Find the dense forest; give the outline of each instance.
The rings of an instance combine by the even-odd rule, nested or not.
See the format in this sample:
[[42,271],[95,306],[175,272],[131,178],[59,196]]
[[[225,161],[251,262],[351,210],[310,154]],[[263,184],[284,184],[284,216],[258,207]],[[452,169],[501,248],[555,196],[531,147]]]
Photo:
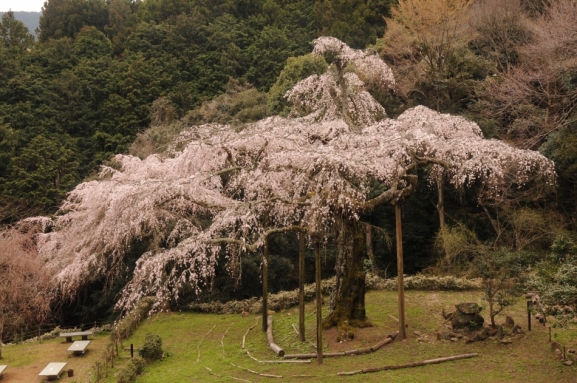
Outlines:
[[[420,104],[438,112],[460,115],[478,124],[485,138],[501,140],[520,149],[536,150],[554,162],[557,174],[555,183],[535,183],[521,189],[519,180],[510,179],[496,200],[480,201],[472,190],[444,189],[441,183],[420,183],[403,207],[406,272],[468,273],[472,264],[492,251],[507,259],[523,259],[523,265],[549,262],[545,280],[556,286],[567,303],[577,303],[575,228],[577,196],[577,43],[577,2],[569,0],[550,2],[543,0],[399,0],[138,0],[50,0],[45,3],[38,30],[38,39],[10,12],[2,15],[0,30],[0,222],[8,228],[26,217],[63,215],[62,201],[79,183],[96,178],[101,166],[118,167],[112,156],[127,153],[142,159],[164,151],[185,127],[209,123],[227,124],[236,129],[269,116],[294,114],[294,104],[284,97],[288,90],[308,75],[325,73],[332,59],[311,55],[311,42],[320,36],[334,36],[350,46],[379,56],[391,69],[397,81],[393,89],[374,87],[366,80],[368,90],[392,118]],[[366,233],[367,268],[386,277],[395,273],[393,206],[379,206],[362,219],[378,229]],[[110,314],[116,295],[126,278],[122,273],[106,280],[94,280],[74,302],[74,314],[65,319],[73,322]],[[298,242],[289,234],[271,240],[272,291],[296,286],[290,271],[295,267]],[[226,299],[258,296],[260,287],[236,281],[226,273],[226,266],[219,263],[211,298]],[[247,281],[259,278],[260,257],[248,255],[244,260],[242,276]],[[122,262],[132,270],[144,249],[136,242]],[[328,243],[324,265],[326,275],[332,274],[335,250]],[[570,265],[559,271],[559,264]]]

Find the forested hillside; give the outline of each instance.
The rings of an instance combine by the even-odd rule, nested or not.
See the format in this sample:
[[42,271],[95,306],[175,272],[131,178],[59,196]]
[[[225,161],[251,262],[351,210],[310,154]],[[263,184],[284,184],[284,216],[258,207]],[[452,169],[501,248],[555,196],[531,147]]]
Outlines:
[[0,65],[3,69],[0,79],[0,154],[2,161],[0,168],[0,194],[3,222],[10,222],[25,215],[55,212],[64,195],[114,153],[125,153],[137,134],[150,125],[151,108],[154,101],[164,98],[175,111],[171,118],[180,118],[203,102],[223,93],[231,78],[265,93],[275,81],[287,59],[307,53],[312,39],[320,33],[335,33],[360,46],[373,42],[385,31],[382,16],[388,13],[388,1],[356,1],[219,1],[157,0],[132,2],[127,0],[104,1],[53,0],[48,2],[40,21],[39,43],[35,43],[9,12],[2,17]]
[[[424,161],[420,156],[424,145],[406,155],[416,162],[401,187],[411,186],[411,193],[403,194],[404,248],[408,256],[406,272],[468,274],[477,267],[473,263],[496,254],[530,268],[540,264],[549,267],[531,283],[555,285],[563,302],[575,305],[577,176],[577,3],[573,0],[550,2],[542,0],[217,0],[49,0],[40,19],[38,40],[9,12],[2,16],[0,28],[0,223],[18,232],[6,231],[4,239],[32,257],[36,250],[24,237],[53,230],[46,222],[64,220],[81,205],[77,197],[89,188],[81,185],[63,206],[64,197],[82,182],[114,177],[143,159],[155,169],[157,159],[178,158],[177,152],[186,149],[178,134],[195,125],[220,124],[236,134],[248,128],[246,124],[277,115],[294,119],[311,113],[330,95],[348,94],[350,105],[335,98],[330,103],[349,126],[355,122],[354,108],[371,107],[371,125],[386,117],[411,116],[415,107],[460,116],[479,125],[478,135],[515,149],[537,151],[555,163],[556,178],[546,171],[548,182],[537,181],[537,168],[511,155],[471,153],[463,169],[475,162],[476,176],[464,175],[459,180],[431,165],[441,149],[432,150]],[[119,291],[127,284],[145,251],[169,248],[177,220],[173,216],[161,234],[144,223],[118,253],[104,251],[110,243],[95,246],[86,259],[98,252],[114,260],[98,267],[115,271],[96,277],[78,288],[79,295],[57,304],[73,305],[66,319],[79,321],[110,315]],[[362,234],[367,270],[390,276],[395,268],[393,205],[375,205],[355,217],[366,226]],[[262,255],[252,252],[238,259],[240,274],[230,273],[226,252],[214,250],[211,290],[189,294],[188,299],[219,299],[244,298],[259,295],[260,286],[243,282],[259,279]],[[336,55],[311,54],[312,42],[320,36],[334,36],[367,57],[386,63],[395,79],[386,86],[353,60],[342,64]],[[293,233],[271,238],[271,289],[294,288],[297,247]],[[287,92],[304,78],[323,79],[337,67],[341,76],[333,87],[308,88],[317,98],[306,102]],[[392,186],[378,180],[373,169],[362,179],[364,198],[372,198]],[[325,242],[324,274],[332,275],[337,256],[336,233]],[[301,147],[318,141],[326,144],[340,136],[311,136]],[[94,227],[105,221],[108,204],[104,203],[94,218]],[[497,174],[500,181],[489,193],[483,180]],[[191,225],[206,228],[213,215],[193,219]],[[231,155],[245,156],[248,144],[242,142]],[[368,139],[371,135],[360,128],[352,132]],[[446,126],[434,133],[449,139]],[[32,221],[20,221],[33,215],[50,217]],[[229,198],[247,198],[244,190]],[[68,256],[82,252],[71,245]],[[348,90],[343,84],[358,76]],[[498,159],[503,168],[488,166]],[[363,98],[354,99],[353,94],[365,91]],[[261,217],[263,229],[272,223]],[[368,157],[350,159],[364,163]]]

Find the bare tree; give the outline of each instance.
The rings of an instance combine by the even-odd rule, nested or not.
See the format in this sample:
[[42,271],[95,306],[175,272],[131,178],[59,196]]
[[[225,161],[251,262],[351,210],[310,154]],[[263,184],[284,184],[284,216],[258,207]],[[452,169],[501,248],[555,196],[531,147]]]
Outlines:
[[47,295],[51,290],[51,278],[42,267],[44,262],[37,256],[36,247],[33,238],[34,233],[26,232],[25,227],[19,229],[11,228],[0,233],[0,358],[2,358],[2,339],[9,339],[19,332],[37,328],[50,316],[50,307],[51,297]]

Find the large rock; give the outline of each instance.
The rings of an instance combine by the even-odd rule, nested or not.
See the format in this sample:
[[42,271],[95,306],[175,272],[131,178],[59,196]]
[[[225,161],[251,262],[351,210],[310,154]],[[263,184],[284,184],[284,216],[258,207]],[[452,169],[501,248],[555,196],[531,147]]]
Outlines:
[[453,314],[451,322],[453,329],[467,329],[473,331],[482,328],[484,322],[484,318],[479,314],[482,308],[478,304],[474,303],[462,303],[456,305],[457,311]]

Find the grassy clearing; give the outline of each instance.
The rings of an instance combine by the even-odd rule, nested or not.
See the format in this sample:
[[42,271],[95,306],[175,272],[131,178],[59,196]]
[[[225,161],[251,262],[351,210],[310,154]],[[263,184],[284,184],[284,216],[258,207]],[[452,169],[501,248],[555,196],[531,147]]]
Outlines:
[[92,340],[85,355],[79,356],[74,356],[69,352],[66,351],[71,344],[65,342],[60,338],[42,341],[42,343],[24,343],[15,345],[5,346],[3,350],[3,355],[4,359],[0,360],[0,364],[8,365],[5,376],[0,381],[3,383],[39,383],[43,380],[37,375],[49,362],[67,362],[65,372],[69,369],[73,370],[75,376],[69,377],[65,373],[59,381],[67,382],[71,383],[76,382],[88,382],[88,373],[96,361],[100,358],[102,350],[105,348],[109,341],[109,335],[97,335]]
[[[167,313],[156,315],[142,322],[131,338],[124,342],[116,366],[100,382],[115,383],[119,369],[129,361],[130,342],[137,348],[141,346],[147,333],[156,333],[162,337],[166,356],[164,360],[156,362],[147,367],[144,374],[137,379],[137,383],[179,382],[259,382],[272,381],[297,382],[439,382],[533,382],[570,383],[577,382],[577,368],[562,365],[550,350],[547,328],[537,324],[523,337],[515,338],[510,346],[491,341],[473,343],[438,341],[435,335],[443,326],[441,310],[453,311],[455,303],[476,302],[484,307],[480,292],[440,292],[406,291],[406,305],[409,340],[393,342],[372,354],[325,359],[320,367],[314,359],[311,364],[259,364],[246,354],[246,349],[259,360],[279,360],[266,344],[266,336],[261,330],[260,316],[223,315],[188,313]],[[88,382],[88,373],[103,353],[109,341],[108,335],[96,336],[87,355],[80,357],[67,356],[68,345],[59,339],[4,347],[4,358],[0,363],[10,365],[1,383],[39,383],[43,380],[36,376],[48,362],[65,361],[74,371],[74,377],[63,375],[59,381],[71,383]],[[384,339],[386,335],[396,330],[397,324],[391,315],[397,316],[396,292],[388,291],[371,291],[366,296],[367,312],[374,327],[358,330],[354,342],[337,344],[335,329],[324,332],[324,352],[332,352],[371,346]],[[273,326],[275,341],[289,353],[311,353],[315,351],[309,342],[301,343],[291,325],[298,325],[298,310],[293,308],[275,313]],[[336,376],[337,372],[358,370],[362,368],[401,364],[435,358],[474,352],[480,355],[476,358],[421,367],[345,377]],[[553,340],[572,348],[577,348],[577,325],[569,329],[552,329]],[[504,315],[509,315],[525,329],[526,317],[524,301],[520,301],[497,318],[499,322],[504,321]],[[310,303],[307,307],[307,338],[314,343],[315,325],[314,306]],[[258,376],[244,369],[284,376],[280,379]],[[428,335],[427,342],[418,343],[414,330]],[[242,337],[255,322],[255,328],[247,334],[245,350],[241,349]]]
[[[456,303],[470,301],[484,305],[479,292],[433,292],[407,291],[406,296],[407,322],[409,339],[402,342],[397,341],[372,354],[335,358],[326,358],[320,367],[314,359],[311,364],[260,364],[250,358],[241,347],[242,337],[250,326],[258,321],[258,325],[248,334],[245,347],[256,358],[262,360],[275,360],[277,356],[266,346],[266,337],[262,330],[259,316],[224,315],[181,313],[160,314],[146,320],[125,344],[120,360],[128,360],[130,342],[137,348],[142,344],[147,333],[155,333],[161,336],[168,357],[147,367],[145,373],[137,379],[137,383],[168,382],[218,382],[243,380],[253,382],[269,381],[273,379],[253,374],[246,369],[268,374],[281,375],[286,382],[380,382],[385,379],[394,382],[518,382],[522,381],[547,382],[577,382],[577,368],[563,365],[551,354],[546,327],[534,324],[533,331],[513,340],[513,345],[504,345],[491,341],[473,343],[437,341],[435,333],[442,328],[443,322],[440,314],[443,308],[450,312]],[[371,346],[396,329],[397,323],[389,316],[397,314],[396,292],[374,291],[367,294],[367,311],[374,327],[358,330],[355,341],[344,344],[337,343],[335,330],[325,332],[323,345],[326,352]],[[310,343],[300,343],[291,325],[299,323],[297,309],[288,309],[274,315],[274,340],[289,353],[315,352]],[[357,370],[361,368],[392,365],[473,352],[480,354],[477,358],[415,368],[346,377],[337,377],[336,372]],[[553,338],[566,346],[577,348],[577,330],[573,329],[553,329]],[[526,315],[523,301],[504,312],[526,328]],[[307,322],[308,338],[314,342],[314,306],[307,305]],[[418,343],[413,330],[428,334],[428,342]],[[114,370],[105,382],[115,382]],[[497,318],[503,322],[504,315]]]

